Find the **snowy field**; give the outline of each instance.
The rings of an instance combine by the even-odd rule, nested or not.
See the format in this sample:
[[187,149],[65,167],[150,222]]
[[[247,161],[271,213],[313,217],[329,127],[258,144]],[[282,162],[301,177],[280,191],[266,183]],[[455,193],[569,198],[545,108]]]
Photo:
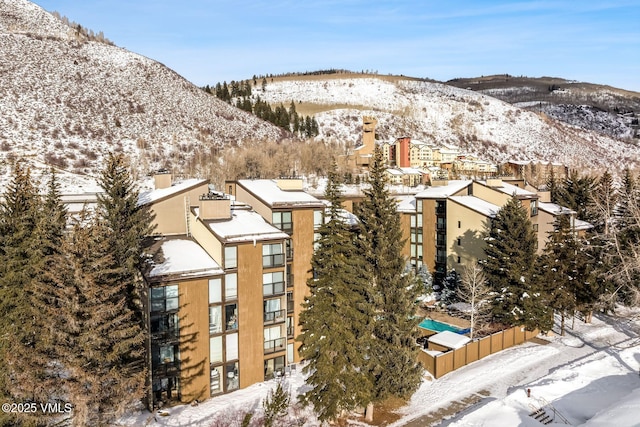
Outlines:
[[[571,330],[571,321],[565,336],[543,337],[549,344],[527,343],[490,356],[436,380],[427,378],[408,404],[399,410],[401,418],[390,426],[421,426],[436,425],[465,426],[542,426],[540,422],[528,415],[542,406],[554,425],[583,426],[640,426],[640,311],[634,314],[620,312],[626,316],[594,316],[593,323],[588,325],[576,320],[575,328]],[[178,426],[211,426],[214,419],[229,417],[243,411],[262,411],[262,400],[275,385],[275,381],[268,381],[230,394],[211,399],[196,406],[181,406],[167,409],[167,417],[146,412],[129,416],[121,420],[121,425]],[[304,379],[298,366],[297,372],[284,378],[284,383],[294,397],[305,389]],[[305,426],[320,425],[310,411],[297,408],[283,425],[293,425],[295,419],[306,418]],[[465,408],[464,402],[474,401],[478,401]],[[458,413],[453,415],[452,407],[458,406]],[[366,425],[361,422],[353,421],[353,425]],[[434,413],[448,414],[443,416],[433,416]],[[526,397],[528,388],[532,397]]]

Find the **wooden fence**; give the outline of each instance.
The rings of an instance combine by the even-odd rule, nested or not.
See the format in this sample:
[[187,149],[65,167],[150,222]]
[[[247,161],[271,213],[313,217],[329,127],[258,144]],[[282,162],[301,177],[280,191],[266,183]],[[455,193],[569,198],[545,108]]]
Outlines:
[[444,375],[463,366],[481,359],[489,355],[525,342],[538,335],[539,330],[527,331],[522,327],[513,327],[483,338],[469,342],[465,346],[458,349],[452,350],[435,355],[430,354],[425,351],[420,351],[419,360],[427,371],[431,373],[435,378],[439,378]]

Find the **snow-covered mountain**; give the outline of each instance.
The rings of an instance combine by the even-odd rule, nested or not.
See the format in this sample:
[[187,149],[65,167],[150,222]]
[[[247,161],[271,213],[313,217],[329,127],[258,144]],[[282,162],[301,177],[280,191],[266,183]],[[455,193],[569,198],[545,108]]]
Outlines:
[[428,142],[451,144],[458,146],[464,151],[498,163],[508,160],[542,160],[565,163],[574,168],[593,170],[622,167],[627,164],[633,167],[640,165],[640,141],[629,138],[617,138],[550,118],[548,114],[528,110],[497,99],[489,95],[438,83],[398,77],[333,75],[325,79],[315,78],[311,79],[291,77],[275,79],[267,84],[264,91],[256,89],[257,95],[271,103],[289,105],[292,100],[298,105],[321,110],[316,116],[322,137],[356,143],[361,139],[362,115],[374,115],[378,121],[376,132],[379,139],[391,141],[403,136]]
[[280,129],[209,95],[163,65],[150,59],[108,44],[90,40],[36,5],[25,0],[0,0],[0,177],[6,176],[8,159],[18,157],[31,159],[36,167],[45,163],[54,165],[68,171],[91,174],[100,168],[102,156],[109,151],[123,151],[130,156],[142,174],[162,166],[183,167],[195,152],[209,153],[217,147],[250,139],[281,140],[284,136]]

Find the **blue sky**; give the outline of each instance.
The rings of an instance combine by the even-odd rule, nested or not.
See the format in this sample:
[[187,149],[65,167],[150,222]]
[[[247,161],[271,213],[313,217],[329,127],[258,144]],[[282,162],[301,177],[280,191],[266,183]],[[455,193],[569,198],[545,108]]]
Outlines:
[[188,0],[180,2],[165,0],[35,0],[36,4],[50,11],[55,10],[95,32],[101,31],[117,45],[162,62],[199,86],[225,81],[246,79],[254,75],[336,68],[377,71],[383,74],[397,74],[441,80],[504,73],[534,77],[551,76],[610,85],[640,92],[640,0],[603,2],[590,0],[508,1],[471,0],[451,1],[272,0],[267,2],[239,0]]

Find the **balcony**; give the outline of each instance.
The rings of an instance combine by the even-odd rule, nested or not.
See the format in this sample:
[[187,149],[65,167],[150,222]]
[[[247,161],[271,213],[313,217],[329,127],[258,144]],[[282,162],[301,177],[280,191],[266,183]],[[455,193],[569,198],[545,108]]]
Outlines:
[[286,310],[275,310],[277,311],[265,312],[264,315],[264,324],[268,324],[284,322],[284,321],[286,317]]
[[266,296],[280,295],[285,293],[284,282],[276,282],[272,283],[268,283],[263,285],[263,295]]
[[292,313],[294,310],[294,301],[292,300],[287,300],[287,311],[288,313]]
[[263,255],[263,268],[266,268],[279,267],[284,265],[284,254],[280,253],[279,254]]
[[294,338],[294,327],[292,326],[288,326],[287,329],[287,338],[292,339],[290,338]]
[[175,361],[173,362],[165,362],[153,367],[152,371],[154,377],[159,378],[163,378],[175,376],[179,374],[180,368],[180,361]]
[[264,353],[267,354],[285,350],[286,342],[286,338],[282,337],[276,339],[264,341]]
[[162,330],[156,331],[151,331],[151,340],[159,342],[174,341],[179,339],[179,330],[176,326],[176,328],[170,328]]
[[287,277],[287,287],[290,288],[294,286],[294,275],[292,274],[288,274]]

